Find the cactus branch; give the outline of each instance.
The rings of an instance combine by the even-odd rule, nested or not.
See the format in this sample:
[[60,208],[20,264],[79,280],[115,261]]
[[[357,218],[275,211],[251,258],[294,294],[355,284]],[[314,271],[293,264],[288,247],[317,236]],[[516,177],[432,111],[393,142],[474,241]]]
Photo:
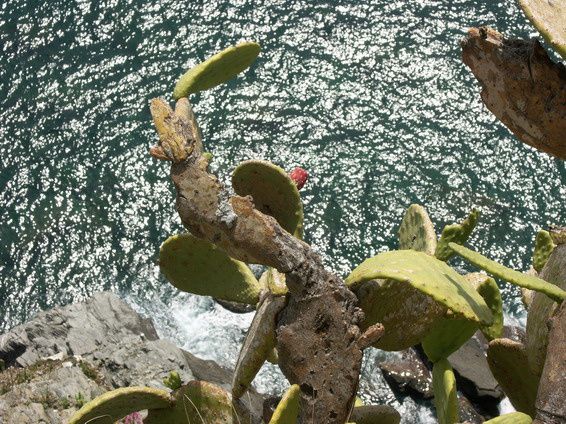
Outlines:
[[563,302],[560,308],[550,321],[550,327],[549,342],[546,355],[546,359],[541,379],[544,384],[540,383],[535,407],[536,409],[536,419],[532,422],[535,424],[543,424],[541,423],[553,424],[564,423],[566,420],[566,404],[564,400],[566,397],[566,374],[563,369],[566,363],[566,302]]
[[519,140],[547,153],[566,159],[566,77],[566,69],[563,64],[553,62],[545,50],[537,40],[506,40],[500,33],[490,28],[482,27],[469,29],[468,35],[462,42],[462,54],[464,63],[468,65],[482,86],[481,98],[491,112],[516,135]]
[[277,329],[277,346],[280,368],[292,384],[298,384],[301,388],[299,423],[343,424],[348,419],[357,389],[362,356],[361,346],[365,346],[365,339],[360,340],[361,334],[358,325],[363,319],[363,312],[357,306],[357,298],[344,284],[342,280],[325,269],[320,258],[308,245],[287,232],[273,218],[262,213],[255,208],[251,197],[230,196],[215,176],[208,172],[208,160],[204,155],[197,124],[187,98],[180,98],[174,111],[163,99],[152,99],[150,107],[160,141],[151,151],[154,157],[171,161],[171,176],[177,192],[176,207],[184,226],[195,236],[213,243],[232,257],[241,261],[271,266],[286,275],[286,283],[289,289],[289,302],[280,314]]

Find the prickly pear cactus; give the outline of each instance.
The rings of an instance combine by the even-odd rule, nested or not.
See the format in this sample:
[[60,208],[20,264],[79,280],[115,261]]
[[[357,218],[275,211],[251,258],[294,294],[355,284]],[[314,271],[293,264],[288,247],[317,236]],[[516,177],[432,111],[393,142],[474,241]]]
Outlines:
[[446,308],[431,297],[410,285],[399,281],[378,279],[365,282],[353,290],[364,312],[364,321],[362,325],[363,331],[375,323],[382,323],[387,330],[373,347],[388,351],[397,351],[406,349],[421,342],[437,320],[444,316]]
[[480,328],[488,340],[501,336],[503,329],[503,316],[501,296],[496,281],[484,274],[474,273],[465,276],[466,280],[475,288],[482,297],[492,312],[493,317],[493,321],[491,325],[477,323],[464,318],[453,317],[449,310],[448,316],[438,320],[430,331],[422,341],[423,348],[428,358],[434,362],[440,359],[445,358],[457,350]]
[[549,44],[566,60],[566,3],[562,0],[519,0],[520,5],[527,17]]
[[490,420],[484,422],[484,424],[532,424],[532,419],[529,415],[519,412],[513,412],[515,413],[510,413],[499,416]]
[[487,258],[479,253],[454,243],[449,243],[449,245],[457,254],[476,266],[497,277],[519,286],[540,292],[545,294],[554,300],[561,301],[566,298],[566,292],[553,284],[551,284],[535,276],[525,274],[506,267],[498,263]]
[[523,344],[509,339],[501,338],[492,340],[489,344],[487,351],[487,360],[491,371],[512,404],[517,410],[534,417],[535,411],[535,401],[539,383],[539,379],[531,370],[528,364],[527,353]]
[[[374,347],[384,350],[393,351],[402,350],[419,343],[428,332],[434,323],[445,314],[446,308],[424,293],[408,284],[404,284],[394,280],[373,280],[364,283],[355,291],[365,315],[364,329],[378,322],[383,324],[387,330]],[[399,243],[401,249],[409,249],[429,254],[433,254],[436,244],[436,237],[433,226],[424,207],[417,205],[411,205],[406,212],[399,229]]]
[[450,241],[460,244],[464,244],[468,239],[476,225],[479,217],[479,211],[474,209],[465,220],[458,224],[452,224],[444,227],[436,248],[435,255],[439,260],[446,261],[452,257],[455,254],[449,246]]
[[175,87],[173,94],[174,99],[177,100],[190,94],[209,89],[226,82],[230,80],[253,64],[260,52],[260,48],[259,44],[252,42],[246,42],[230,47],[216,54],[188,71],[180,78]]
[[432,372],[433,380],[434,402],[439,424],[454,424],[459,422],[458,404],[456,382],[454,374],[451,366],[447,359],[442,359],[434,363]]
[[399,249],[403,250],[410,249],[423,252],[433,256],[437,245],[437,239],[434,227],[424,207],[413,203],[407,210],[399,228]]
[[535,241],[535,247],[533,253],[533,268],[538,272],[542,271],[543,268],[547,261],[555,246],[553,241],[549,232],[544,230],[540,230],[537,234]]
[[292,385],[284,394],[281,400],[277,406],[273,414],[269,424],[296,424],[299,411],[300,389],[299,385]]
[[112,424],[130,414],[136,412],[148,409],[156,409],[169,408],[173,405],[173,400],[167,391],[145,387],[129,387],[127,388],[121,388],[104,393],[86,404],[70,418],[68,424],[85,424],[89,423],[104,424]]
[[161,246],[159,263],[161,270],[171,284],[180,290],[199,295],[210,296],[228,301],[254,305],[258,302],[261,287],[249,267],[244,263],[231,258],[223,251],[212,244],[188,234],[183,234],[170,237]]
[[423,349],[427,356],[432,362],[436,362],[447,357],[461,347],[477,330],[479,326],[478,322],[471,321],[465,318],[451,317],[447,317],[438,320],[429,332],[424,338],[422,342]]
[[487,275],[480,273],[472,273],[465,276],[468,281],[473,285],[491,310],[493,317],[493,321],[491,325],[480,324],[480,328],[485,337],[489,340],[500,338],[503,332],[504,323],[503,312],[503,304],[500,291],[495,280]]
[[232,184],[236,193],[241,196],[251,195],[255,206],[260,211],[274,217],[285,230],[299,238],[302,238],[303,224],[303,208],[300,196],[296,185],[283,169],[267,161],[255,160],[241,162],[234,171],[232,178]]
[[407,250],[385,252],[366,260],[354,270],[345,280],[347,285],[354,288],[365,281],[377,279],[389,279],[410,285],[433,298],[437,302],[452,310],[455,314],[476,322],[491,324],[492,320],[491,312],[483,299],[465,279],[444,262],[424,253]]
[[377,423],[382,424],[399,424],[401,419],[400,413],[393,408],[387,405],[370,405],[366,406],[360,406],[354,407],[350,419],[350,421],[356,424],[373,424]]
[[174,406],[166,409],[155,409],[148,411],[148,415],[143,424],[168,424],[191,423],[242,424],[252,424],[249,415],[245,413],[237,403],[233,403],[228,392],[214,384],[202,381],[191,381],[174,393],[176,401]]
[[[528,313],[526,331],[527,331],[526,344],[526,348],[530,367],[537,377],[541,375],[545,361],[549,334],[548,320],[553,314],[557,306],[556,302],[541,293],[535,293]],[[553,251],[539,276],[558,288],[566,289],[566,244],[559,244]]]
[[276,336],[275,332],[277,315],[284,307],[286,303],[285,297],[277,297],[267,293],[262,299],[243,343],[235,369],[232,386],[232,394],[235,399],[243,396],[263,364],[274,349],[276,344]]

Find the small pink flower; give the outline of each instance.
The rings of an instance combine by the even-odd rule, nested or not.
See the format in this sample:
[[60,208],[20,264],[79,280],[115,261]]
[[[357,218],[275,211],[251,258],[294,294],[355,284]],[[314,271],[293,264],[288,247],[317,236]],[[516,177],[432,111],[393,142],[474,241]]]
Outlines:
[[143,420],[141,415],[139,412],[135,412],[129,415],[124,418],[124,424],[143,424]]
[[302,188],[305,184],[307,182],[308,176],[308,172],[302,168],[298,167],[294,168],[289,174],[289,177],[293,180],[296,185],[298,190],[302,189]]

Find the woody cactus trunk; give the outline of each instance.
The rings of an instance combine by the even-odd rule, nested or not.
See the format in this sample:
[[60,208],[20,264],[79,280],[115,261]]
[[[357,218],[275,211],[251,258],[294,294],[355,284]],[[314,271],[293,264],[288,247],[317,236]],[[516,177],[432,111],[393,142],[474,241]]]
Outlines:
[[363,314],[353,293],[348,289],[340,278],[325,269],[319,256],[312,251],[311,247],[282,228],[274,218],[259,211],[255,206],[251,197],[229,196],[216,177],[207,171],[208,161],[203,155],[203,149],[198,129],[187,98],[181,98],[173,111],[163,99],[154,99],[151,103],[151,110],[160,138],[160,147],[172,164],[171,176],[177,191],[177,210],[185,227],[195,236],[214,244],[236,259],[244,262],[265,265],[285,274],[286,284],[289,290],[287,303],[279,314],[276,333],[279,366],[292,384],[298,384],[300,388],[299,422],[344,423],[348,418],[356,395],[363,348],[376,341],[380,333],[378,328],[372,327],[364,334],[359,327]]

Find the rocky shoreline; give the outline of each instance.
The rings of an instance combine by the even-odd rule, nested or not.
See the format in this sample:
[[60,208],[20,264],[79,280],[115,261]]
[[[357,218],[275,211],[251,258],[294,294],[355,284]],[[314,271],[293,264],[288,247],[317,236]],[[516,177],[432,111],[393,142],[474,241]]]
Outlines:
[[[129,306],[112,293],[104,292],[96,294],[86,301],[38,313],[36,317],[0,336],[0,358],[3,362],[5,370],[0,373],[0,424],[64,423],[79,408],[86,402],[110,389],[127,386],[148,386],[167,389],[162,380],[173,371],[178,372],[183,383],[195,379],[213,382],[227,389],[231,387],[232,372],[212,361],[201,359],[179,348],[169,341],[160,339],[151,320],[140,316]],[[253,391],[246,399],[257,423],[261,422],[263,410],[263,397]]]
[[[96,294],[86,301],[38,313],[36,317],[0,336],[0,424],[63,423],[86,402],[108,390],[128,386],[148,386],[167,389],[162,381],[173,371],[178,372],[183,383],[194,379],[210,381],[230,390],[233,372],[209,360],[203,360],[159,337],[152,321],[141,316],[113,293],[104,292]],[[477,334],[449,358],[457,376],[462,421],[475,424],[498,414],[498,404],[504,395],[489,370],[485,357],[485,340],[481,334]],[[379,362],[378,366],[394,393],[400,397],[409,396],[418,401],[432,398],[432,382],[429,363],[417,346],[402,352],[397,359]],[[252,390],[246,401],[256,423],[267,422],[278,399],[264,396]],[[524,336],[523,329],[508,326],[505,331],[507,337],[519,340]]]

